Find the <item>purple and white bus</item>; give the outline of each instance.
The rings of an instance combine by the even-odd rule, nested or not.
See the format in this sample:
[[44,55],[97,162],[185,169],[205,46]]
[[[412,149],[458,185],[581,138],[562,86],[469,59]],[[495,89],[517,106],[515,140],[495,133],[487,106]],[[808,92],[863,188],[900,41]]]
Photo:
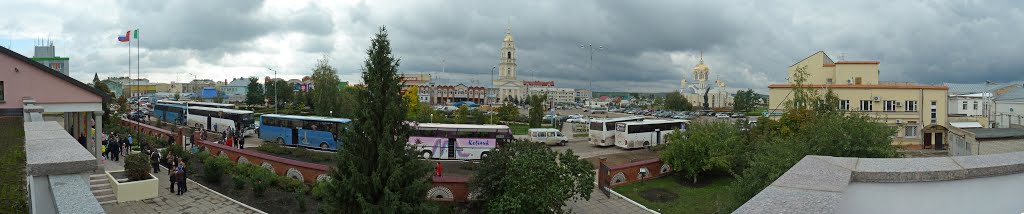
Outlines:
[[431,123],[422,123],[413,125],[414,132],[410,134],[408,144],[416,149],[422,158],[429,159],[456,160],[478,160],[486,157],[497,146],[513,139],[512,134],[508,126],[500,125],[445,124]]

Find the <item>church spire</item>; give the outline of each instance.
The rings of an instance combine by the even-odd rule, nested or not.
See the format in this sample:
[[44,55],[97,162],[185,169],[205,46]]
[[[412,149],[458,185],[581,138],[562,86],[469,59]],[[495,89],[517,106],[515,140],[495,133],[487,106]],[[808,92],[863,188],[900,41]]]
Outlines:
[[510,17],[508,17],[507,32],[507,34],[510,34],[511,32],[510,27],[511,29],[511,24]]
[[699,58],[701,64],[702,62],[703,64],[703,50],[701,50],[700,53],[700,60]]

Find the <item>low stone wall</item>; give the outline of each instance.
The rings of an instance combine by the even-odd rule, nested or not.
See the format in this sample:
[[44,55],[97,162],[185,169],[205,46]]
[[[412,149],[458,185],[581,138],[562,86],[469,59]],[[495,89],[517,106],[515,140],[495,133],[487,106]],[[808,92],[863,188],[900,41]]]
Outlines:
[[[608,174],[603,175],[599,174],[598,176],[608,176],[610,186],[617,186],[624,185],[643,180],[646,180],[663,176],[671,172],[671,167],[667,164],[663,163],[660,159],[649,159],[630,163],[613,166],[608,166]],[[646,176],[641,177],[641,172],[643,168],[647,172]],[[604,160],[602,160],[601,165],[605,165]]]
[[261,153],[251,150],[239,149],[217,143],[212,141],[200,140],[195,133],[192,138],[195,139],[196,145],[205,149],[212,155],[226,157],[236,163],[250,163],[270,170],[279,175],[302,180],[307,183],[312,183],[326,178],[329,167],[325,165],[311,163],[284,158]]
[[785,212],[812,213],[837,213],[843,193],[851,182],[892,183],[945,181],[988,177],[1024,173],[1024,152],[1009,153],[986,155],[922,158],[857,158],[818,156],[806,156],[771,184],[739,208],[733,213],[781,213]]
[[147,135],[159,137],[168,140],[174,139],[174,143],[179,145],[183,145],[183,134],[180,129],[178,133],[177,133],[146,124],[141,123],[123,118],[121,118],[120,121],[121,125],[127,128],[132,131],[137,131]]

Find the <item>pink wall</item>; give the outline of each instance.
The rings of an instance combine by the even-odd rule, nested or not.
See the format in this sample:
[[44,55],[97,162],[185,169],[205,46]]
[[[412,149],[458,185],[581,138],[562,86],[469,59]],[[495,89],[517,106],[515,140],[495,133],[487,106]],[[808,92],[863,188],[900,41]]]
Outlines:
[[0,81],[4,81],[4,99],[5,103],[0,104],[0,109],[14,109],[23,107],[22,98],[26,96],[33,97],[39,103],[94,103],[103,101],[101,97],[51,74],[45,73],[49,70],[41,70],[32,65],[5,54],[0,54]]

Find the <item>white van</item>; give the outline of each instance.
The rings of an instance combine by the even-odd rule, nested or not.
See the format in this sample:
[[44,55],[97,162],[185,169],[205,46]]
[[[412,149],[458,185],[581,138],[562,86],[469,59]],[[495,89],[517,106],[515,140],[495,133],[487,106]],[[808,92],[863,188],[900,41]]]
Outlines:
[[528,130],[529,138],[528,138],[530,142],[542,143],[548,145],[562,145],[564,146],[569,139],[558,130],[553,128],[532,128]]

